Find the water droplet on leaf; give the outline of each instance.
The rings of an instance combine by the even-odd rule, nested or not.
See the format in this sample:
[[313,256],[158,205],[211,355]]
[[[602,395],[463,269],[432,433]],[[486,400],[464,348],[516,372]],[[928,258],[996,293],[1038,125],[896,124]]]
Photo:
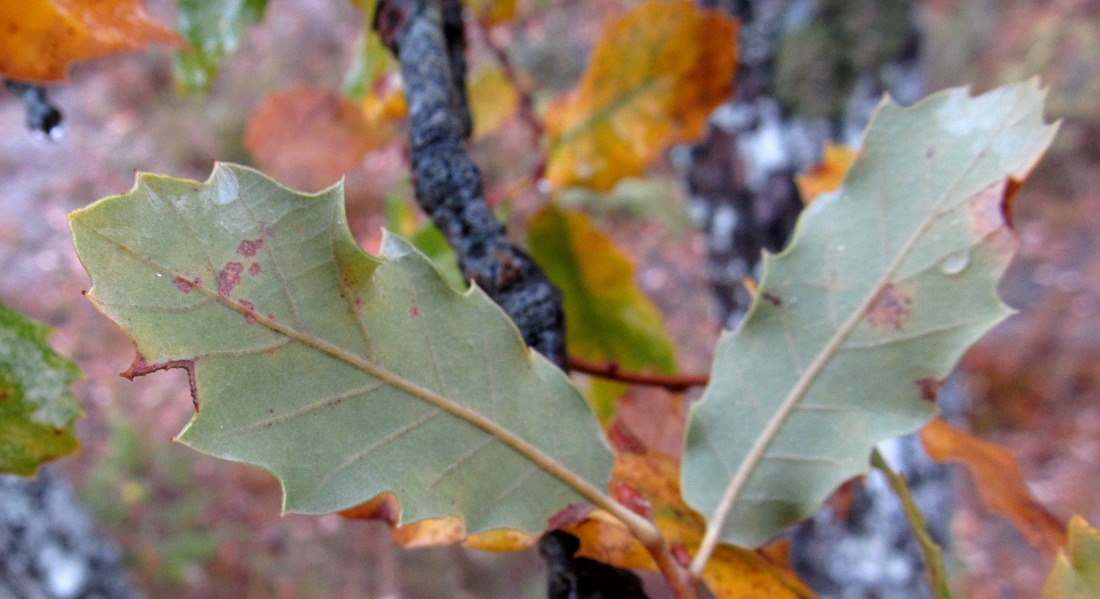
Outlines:
[[960,273],[968,267],[970,260],[970,250],[965,248],[948,255],[942,260],[938,266],[941,272],[950,275],[955,275]]

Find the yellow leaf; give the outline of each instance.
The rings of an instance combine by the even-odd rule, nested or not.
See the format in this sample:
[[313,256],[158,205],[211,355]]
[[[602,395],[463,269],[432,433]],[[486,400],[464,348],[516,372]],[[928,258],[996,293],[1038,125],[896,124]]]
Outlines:
[[827,144],[824,150],[823,162],[810,168],[806,174],[796,176],[795,181],[803,203],[807,206],[820,194],[838,190],[855,156],[855,151],[845,146]]
[[496,131],[512,116],[518,105],[518,95],[501,68],[493,66],[480,69],[472,75],[469,91],[470,107],[473,123],[473,132],[472,136],[476,141]]
[[7,0],[0,3],[0,64],[0,75],[16,80],[39,83],[64,80],[70,63],[125,51],[140,49],[153,42],[183,45],[182,41],[175,32],[158,24],[138,0]]
[[504,23],[514,18],[516,11],[516,0],[465,0],[464,4],[475,16],[483,25],[489,27]]
[[1090,527],[1080,516],[1076,516],[1069,522],[1068,549],[1059,552],[1049,577],[1044,587],[1042,599],[1094,599],[1100,596],[1100,531]]
[[[531,255],[545,272],[550,281],[562,291],[569,353],[575,357],[600,362],[614,362],[625,370],[670,373],[675,372],[675,345],[665,330],[662,315],[635,283],[633,262],[584,213],[564,210],[550,206],[533,215],[528,224],[528,245]],[[628,388],[625,384],[594,380],[589,389],[589,399],[602,423],[606,423],[614,411],[616,402]]]
[[1008,517],[1033,547],[1050,554],[1065,546],[1066,540],[1063,523],[1034,499],[1028,490],[1015,457],[1006,449],[982,440],[939,419],[933,419],[920,432],[922,443],[932,459],[938,462],[952,461],[963,464],[970,472],[979,496],[988,509]]
[[[653,451],[640,454],[620,452],[616,457],[612,488],[619,488],[620,501],[624,501],[623,493],[632,494],[634,500],[627,503],[649,506],[654,521],[676,553],[679,549],[693,553],[702,537],[705,526],[704,519],[681,500],[679,485],[679,466],[673,458]],[[813,593],[798,579],[789,566],[775,557],[780,551],[773,548],[751,550],[722,544],[712,556],[703,574],[703,582],[718,599],[744,599],[748,597],[775,599],[802,599],[815,597]],[[642,545],[616,520],[596,510],[582,520],[563,528],[581,540],[578,557],[586,557],[619,567],[656,570],[656,566]]]
[[593,50],[587,71],[576,89],[555,99],[546,111],[545,122],[550,145],[546,177],[554,186],[581,185],[607,192],[622,178],[641,174],[646,166],[671,144],[685,142],[701,135],[711,110],[729,97],[736,63],[736,21],[719,11],[696,8],[690,0],[646,0],[622,17],[606,24]]

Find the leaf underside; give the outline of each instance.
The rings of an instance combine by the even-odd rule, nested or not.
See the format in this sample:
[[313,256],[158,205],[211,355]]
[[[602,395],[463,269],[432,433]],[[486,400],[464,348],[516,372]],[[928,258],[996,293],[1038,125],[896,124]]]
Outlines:
[[347,228],[340,185],[313,195],[299,195],[252,169],[219,163],[206,183],[141,174],[130,193],[108,198],[70,215],[77,252],[92,278],[91,301],[131,336],[139,353],[137,374],[168,362],[192,367],[200,409],[178,438],[185,444],[216,457],[258,465],[274,473],[283,484],[285,511],[320,514],[354,506],[386,490],[400,499],[404,522],[455,515],[464,519],[468,533],[501,527],[540,532],[551,514],[583,499],[561,473],[602,490],[610,476],[612,457],[585,402],[561,371],[527,349],[509,318],[476,287],[463,294],[451,289],[424,256],[399,237],[386,235],[379,258],[362,252]]
[[[690,414],[682,481],[687,502],[710,517],[709,527],[719,527],[721,540],[745,546],[758,546],[792,523],[808,515],[844,480],[867,470],[870,449],[882,439],[914,431],[933,415],[935,390],[964,350],[1011,311],[996,296],[996,284],[1015,248],[1015,239],[1002,218],[1008,181],[1025,177],[1052,139],[1056,127],[1042,123],[1043,93],[1034,82],[1002,88],[972,99],[963,88],[937,94],[908,109],[884,100],[866,131],[863,147],[839,191],[819,197],[803,214],[790,247],[779,255],[765,256],[758,296],[738,332],[722,334],[707,389]],[[732,511],[718,510],[732,500]]]

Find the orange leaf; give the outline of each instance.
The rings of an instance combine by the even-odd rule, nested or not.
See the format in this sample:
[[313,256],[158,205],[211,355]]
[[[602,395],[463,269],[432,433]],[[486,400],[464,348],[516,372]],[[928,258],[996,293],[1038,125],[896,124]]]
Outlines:
[[429,519],[395,527],[400,511],[396,497],[390,493],[383,493],[357,506],[338,512],[340,516],[352,520],[376,520],[386,523],[391,529],[391,537],[395,544],[405,548],[453,545],[460,543],[468,547],[487,551],[502,552],[522,551],[533,545],[537,538],[514,530],[504,529],[496,529],[473,535],[466,536],[462,520],[455,518]]
[[[618,454],[612,483],[629,487],[651,504],[655,523],[675,550],[680,549],[692,553],[699,544],[705,527],[703,518],[681,500],[679,485],[679,466],[673,458],[659,453],[650,452],[645,454]],[[703,581],[718,599],[742,599],[746,597],[792,598],[808,598],[814,596],[779,556],[782,549],[751,550],[722,544],[713,555],[704,572]],[[655,570],[656,566],[646,550],[618,521],[596,509],[583,520],[562,528],[581,539],[581,550],[576,554],[623,568],[641,568]]]
[[[250,116],[245,133],[245,145],[261,168],[286,185],[299,189],[315,191],[331,185],[357,166],[368,152],[380,148],[395,138],[396,130],[391,123],[381,118],[369,120],[361,107],[336,92],[304,86],[270,95]],[[384,101],[377,107],[380,116],[388,110]]]
[[796,176],[795,181],[803,203],[808,206],[819,194],[835,191],[839,188],[855,156],[855,151],[845,146],[827,144],[824,150],[823,162],[810,168],[806,174]]
[[1050,513],[1032,497],[1027,488],[1015,457],[1006,449],[982,440],[939,419],[934,419],[921,430],[921,440],[932,459],[938,462],[953,461],[963,464],[970,472],[979,496],[988,509],[1008,517],[1033,546],[1051,555],[1066,545],[1065,524]]
[[701,135],[711,110],[729,97],[736,63],[736,21],[719,11],[698,9],[688,0],[646,0],[623,16],[606,24],[593,50],[587,71],[576,89],[555,99],[546,111],[545,122],[550,145],[546,177],[554,186],[582,185],[601,191],[611,190],[619,179],[640,174],[658,154],[672,144],[686,142]]
[[138,50],[153,42],[184,45],[175,32],[158,24],[138,0],[15,0],[0,3],[0,75],[16,80],[40,83],[65,80],[67,67],[74,62],[130,50]]

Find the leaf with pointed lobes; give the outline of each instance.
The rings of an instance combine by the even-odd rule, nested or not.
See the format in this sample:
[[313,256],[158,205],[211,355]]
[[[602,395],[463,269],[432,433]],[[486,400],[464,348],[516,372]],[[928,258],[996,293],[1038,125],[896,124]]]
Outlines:
[[369,256],[358,246],[347,227],[340,185],[310,196],[287,189],[256,170],[219,163],[206,183],[140,173],[131,192],[105,199],[69,215],[77,253],[93,280],[88,299],[132,338],[139,356],[150,365],[190,361],[200,410],[177,437],[180,442],[209,455],[259,466],[273,473],[282,483],[285,511],[318,515],[354,507],[381,493],[392,492],[401,503],[396,524],[452,516],[460,519],[470,534],[503,527],[528,532],[544,530],[548,517],[568,504],[601,499],[612,468],[612,455],[587,404],[562,372],[525,346],[511,319],[476,286],[463,293],[452,290],[424,256],[399,237],[385,235],[379,257]]
[[[553,284],[562,291],[566,318],[568,351],[573,356],[601,363],[612,362],[629,371],[647,371],[670,374],[676,371],[675,346],[665,330],[662,315],[636,285],[632,261],[583,213],[550,206],[535,214],[528,223],[528,249]],[[606,423],[614,413],[616,401],[628,390],[626,384],[594,379],[589,390],[589,398],[598,417]]]
[[621,178],[641,175],[646,167],[672,144],[685,143],[702,135],[710,111],[729,98],[735,70],[737,21],[719,11],[698,8],[688,0],[647,0],[604,26],[580,84],[569,93],[554,99],[546,111],[545,123],[550,145],[546,177],[554,186],[578,185],[609,192]]
[[834,191],[839,188],[855,156],[855,151],[845,146],[830,144],[825,146],[821,163],[810,168],[806,174],[795,175],[795,182],[804,205],[808,205],[822,194]]
[[0,474],[33,475],[42,463],[75,452],[78,446],[73,427],[80,414],[80,409],[68,388],[80,375],[76,366],[50,349],[47,343],[48,327],[0,304]]
[[1089,526],[1085,520],[1079,516],[1074,516],[1069,523],[1068,546],[1058,554],[1051,573],[1044,587],[1042,599],[1094,599],[1100,596],[1100,531]]
[[0,75],[9,79],[37,83],[64,81],[70,63],[127,51],[142,49],[152,43],[184,45],[183,41],[171,30],[158,23],[148,12],[140,0],[20,0],[0,2]]
[[953,462],[961,464],[969,471],[980,499],[988,509],[1009,518],[1031,545],[1050,556],[1063,547],[1066,541],[1064,523],[1043,507],[1030,493],[1016,458],[1006,449],[978,438],[938,418],[928,423],[920,432],[922,443],[932,459],[938,462]]
[[[689,415],[682,483],[688,504],[708,515],[708,540],[755,547],[814,511],[842,482],[868,470],[870,450],[883,439],[915,431],[933,416],[936,382],[946,377],[966,348],[1012,311],[996,296],[997,283],[1017,244],[1004,218],[1004,198],[1013,181],[1025,178],[1048,146],[1057,128],[1042,121],[1043,90],[1031,82],[1001,88],[973,98],[963,89],[946,90],[905,109],[885,99],[870,121],[861,150],[839,191],[818,198],[802,214],[790,245],[779,255],[765,255],[759,290],[739,330],[721,335],[706,390]],[[707,559],[702,550],[692,569]]]

